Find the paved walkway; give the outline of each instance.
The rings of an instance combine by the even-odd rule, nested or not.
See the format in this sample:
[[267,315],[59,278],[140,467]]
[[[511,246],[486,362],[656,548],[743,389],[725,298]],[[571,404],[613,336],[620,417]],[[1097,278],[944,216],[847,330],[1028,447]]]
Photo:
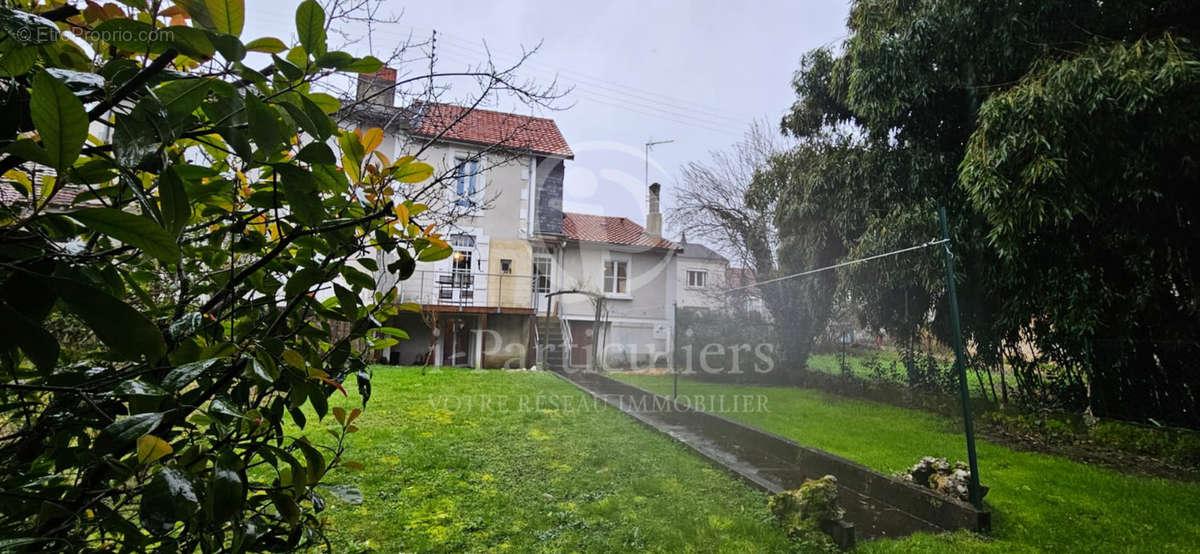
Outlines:
[[677,440],[760,489],[773,493],[797,488],[808,479],[833,474],[839,479],[840,503],[846,511],[845,520],[854,525],[854,533],[859,540],[889,537],[900,537],[917,532],[935,532],[960,528],[987,530],[989,515],[962,503],[949,502],[927,490],[883,475],[852,461],[800,445],[791,440],[746,426],[715,415],[691,410],[666,398],[596,373],[574,372],[557,374],[588,393],[633,417],[642,423]]

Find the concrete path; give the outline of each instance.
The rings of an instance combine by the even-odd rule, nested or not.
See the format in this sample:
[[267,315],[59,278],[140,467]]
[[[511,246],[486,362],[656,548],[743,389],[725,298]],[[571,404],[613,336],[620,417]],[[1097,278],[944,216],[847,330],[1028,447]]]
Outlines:
[[763,490],[774,493],[797,488],[808,479],[831,474],[838,478],[841,504],[858,540],[905,536],[917,532],[935,532],[963,528],[985,532],[989,526],[990,514],[964,503],[948,500],[913,484],[883,475],[852,461],[800,445],[786,438],[752,428],[712,414],[692,410],[669,399],[599,374],[579,371],[557,374],[582,390],[624,412],[644,424],[681,442],[699,454]]

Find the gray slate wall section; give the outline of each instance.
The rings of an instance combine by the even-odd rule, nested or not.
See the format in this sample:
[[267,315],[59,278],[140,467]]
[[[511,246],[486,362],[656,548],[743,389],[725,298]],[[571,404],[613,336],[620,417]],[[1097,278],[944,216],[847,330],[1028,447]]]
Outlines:
[[536,232],[540,234],[563,236],[563,195],[564,165],[562,159],[552,158],[543,158],[538,162],[537,173],[538,182],[537,197]]

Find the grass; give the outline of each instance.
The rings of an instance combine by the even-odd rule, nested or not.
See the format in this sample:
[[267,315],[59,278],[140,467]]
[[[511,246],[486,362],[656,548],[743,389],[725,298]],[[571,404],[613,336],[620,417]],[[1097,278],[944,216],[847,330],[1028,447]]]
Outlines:
[[[363,492],[364,502],[357,507],[328,496],[327,519],[334,552],[430,552],[461,551],[477,552],[532,551],[781,552],[795,549],[769,517],[765,496],[713,467],[673,441],[641,426],[626,416],[605,406],[591,404],[572,386],[547,373],[439,370],[423,375],[415,369],[375,367],[372,396],[345,459],[364,462],[365,471],[337,470],[326,477],[329,484],[353,484]],[[330,404],[354,408],[361,400],[352,387],[348,399],[337,394]],[[311,423],[305,430],[312,441],[330,442],[320,425]]]
[[[846,354],[845,360],[851,374],[856,377],[866,379],[878,379],[871,368],[867,366],[867,362],[875,360],[881,363],[885,368],[894,363],[900,371],[904,371],[900,352],[893,350],[866,350],[854,349]],[[1001,388],[999,372],[991,372],[991,381],[989,382],[988,371],[978,375],[974,368],[968,367],[967,378],[969,392],[972,397],[990,398],[994,392],[998,395]],[[841,362],[841,355],[837,353],[811,354],[806,361],[806,369],[833,375],[842,375]],[[894,376],[888,380],[900,384],[905,384],[904,377]],[[944,359],[939,358],[939,362],[945,364],[953,364],[953,357]]]
[[[993,533],[985,539],[966,532],[944,535],[920,535],[900,540],[876,541],[862,545],[859,550],[867,552],[934,552],[957,550],[996,552],[1028,551],[1077,552],[1192,552],[1200,545],[1200,484],[1133,476],[1048,455],[1017,451],[981,440],[978,445],[981,477],[991,489],[986,500],[993,513]],[[909,467],[924,455],[966,460],[960,422],[924,412],[839,397],[819,391],[795,388],[738,386],[680,381],[680,395],[766,394],[767,410],[724,413],[727,417],[857,461],[887,474]],[[614,375],[625,381],[654,392],[671,394],[671,376]]]

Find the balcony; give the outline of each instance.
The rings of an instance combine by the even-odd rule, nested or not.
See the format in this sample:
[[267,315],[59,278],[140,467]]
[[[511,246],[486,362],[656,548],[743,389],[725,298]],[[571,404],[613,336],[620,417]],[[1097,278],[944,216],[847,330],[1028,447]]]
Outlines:
[[489,273],[460,270],[418,270],[407,280],[397,284],[399,302],[446,308],[455,308],[492,311],[517,310],[524,312],[536,309],[533,291],[534,275],[525,275]]

